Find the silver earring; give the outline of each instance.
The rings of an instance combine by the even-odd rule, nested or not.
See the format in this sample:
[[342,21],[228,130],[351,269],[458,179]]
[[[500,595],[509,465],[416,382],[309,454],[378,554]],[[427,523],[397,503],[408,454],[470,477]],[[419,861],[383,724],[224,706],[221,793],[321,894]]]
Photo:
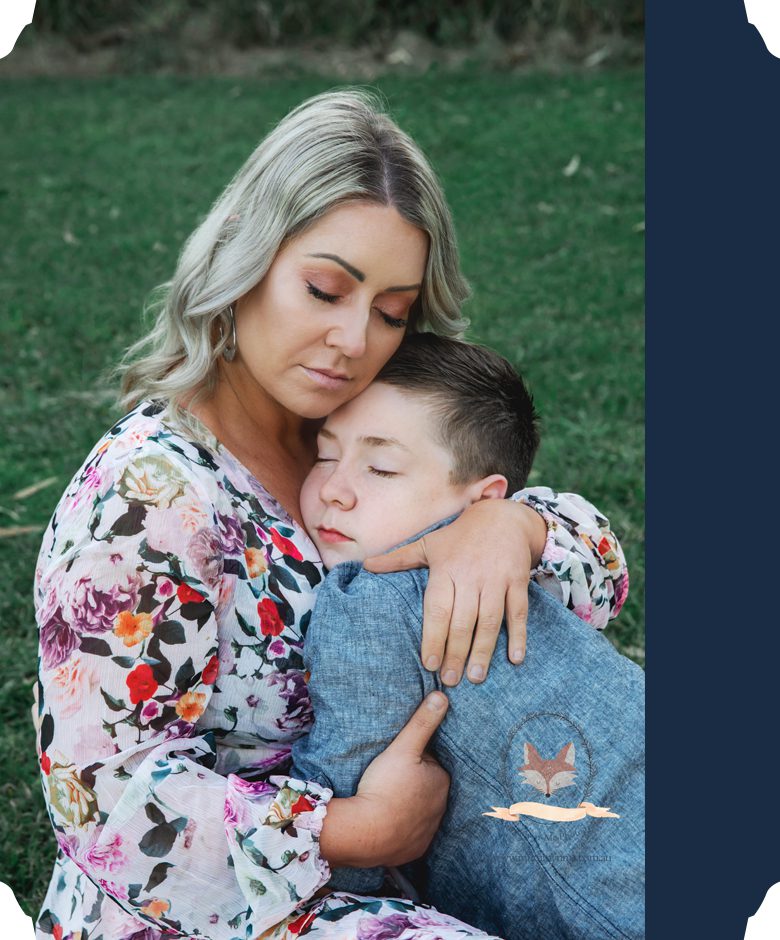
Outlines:
[[[235,359],[237,344],[235,318],[234,306],[230,305],[228,308],[231,330],[231,336],[230,341],[223,348],[222,355],[225,361],[231,362]],[[220,327],[220,335],[223,335]]]

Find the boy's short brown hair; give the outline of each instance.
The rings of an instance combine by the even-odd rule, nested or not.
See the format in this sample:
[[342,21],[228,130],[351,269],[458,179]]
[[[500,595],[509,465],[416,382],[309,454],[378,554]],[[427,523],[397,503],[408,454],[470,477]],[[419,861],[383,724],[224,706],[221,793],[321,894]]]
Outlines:
[[507,477],[510,494],[525,486],[540,439],[537,416],[532,397],[523,380],[508,361],[489,348],[429,333],[409,335],[375,380],[428,398],[438,425],[440,442],[452,455],[451,483],[460,485],[497,473]]

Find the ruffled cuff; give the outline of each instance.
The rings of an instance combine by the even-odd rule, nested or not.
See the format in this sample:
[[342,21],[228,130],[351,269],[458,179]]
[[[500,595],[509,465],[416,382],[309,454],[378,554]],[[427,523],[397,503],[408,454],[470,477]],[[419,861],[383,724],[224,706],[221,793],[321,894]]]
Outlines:
[[252,906],[254,929],[264,930],[276,924],[295,910],[329,880],[331,872],[328,862],[319,854],[319,839],[332,789],[287,776],[271,776],[268,782],[248,782],[235,775],[229,775],[225,807],[225,826],[236,876],[243,893]]
[[531,507],[543,517],[548,529],[544,550],[539,565],[530,573],[539,585],[559,599],[578,616],[598,629],[603,629],[611,618],[617,616],[625,600],[628,588],[628,575],[621,547],[610,529],[608,520],[591,504],[576,494],[558,493],[546,487],[533,487],[512,495],[513,499]]

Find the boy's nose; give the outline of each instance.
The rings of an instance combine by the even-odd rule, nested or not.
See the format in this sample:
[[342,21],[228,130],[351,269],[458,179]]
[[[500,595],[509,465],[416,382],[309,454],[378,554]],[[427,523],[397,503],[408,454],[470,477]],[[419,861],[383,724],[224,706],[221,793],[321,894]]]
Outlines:
[[337,504],[346,509],[352,508],[355,503],[355,496],[354,491],[348,484],[340,470],[336,469],[321,486],[320,495],[321,500],[327,504]]

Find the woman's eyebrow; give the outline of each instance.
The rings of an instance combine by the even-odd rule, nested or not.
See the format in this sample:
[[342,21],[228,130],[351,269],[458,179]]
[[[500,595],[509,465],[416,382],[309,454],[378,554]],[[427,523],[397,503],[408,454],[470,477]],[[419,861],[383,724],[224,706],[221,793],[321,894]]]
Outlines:
[[334,261],[340,265],[353,277],[360,282],[365,281],[365,274],[335,254],[323,253],[315,253],[307,255],[309,257],[323,258]]
[[414,285],[399,286],[387,288],[384,292],[386,293],[395,292],[403,292],[415,290],[419,290],[423,286],[419,283]]
[[[322,258],[336,262],[341,266],[352,276],[361,283],[365,280],[365,274],[337,255],[328,253],[311,253],[306,256],[311,257]],[[421,284],[388,287],[383,293],[402,292],[421,289]]]

